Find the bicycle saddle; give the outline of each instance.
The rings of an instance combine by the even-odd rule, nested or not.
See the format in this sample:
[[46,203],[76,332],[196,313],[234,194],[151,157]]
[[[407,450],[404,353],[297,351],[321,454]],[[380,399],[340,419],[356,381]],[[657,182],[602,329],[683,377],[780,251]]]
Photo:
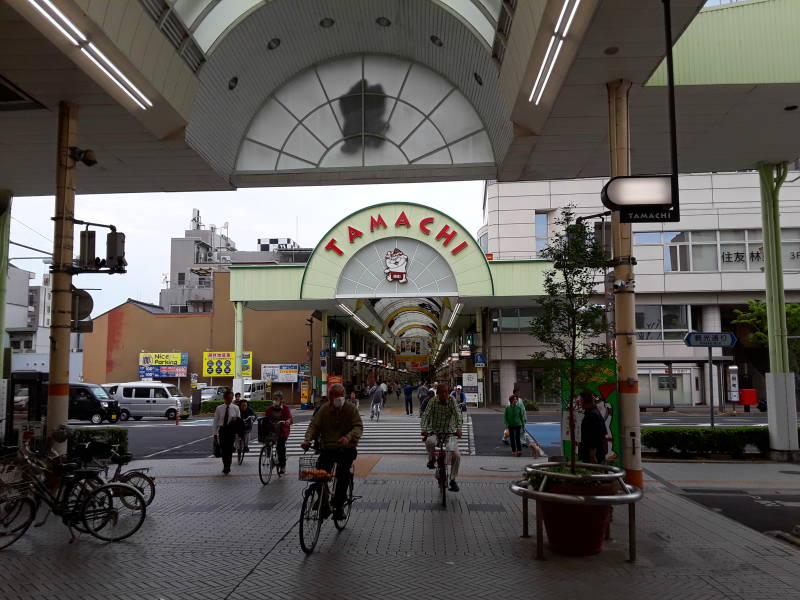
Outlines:
[[124,465],[129,463],[132,460],[133,456],[132,454],[119,454],[111,457],[111,463]]

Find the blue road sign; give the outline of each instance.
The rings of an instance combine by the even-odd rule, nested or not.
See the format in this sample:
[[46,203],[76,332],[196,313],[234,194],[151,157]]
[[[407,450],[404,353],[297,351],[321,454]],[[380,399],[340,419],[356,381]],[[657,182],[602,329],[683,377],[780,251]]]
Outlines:
[[486,366],[486,358],[485,354],[481,353],[476,353],[475,356],[475,364],[476,368],[485,368]]
[[691,347],[715,347],[730,348],[735,346],[737,339],[733,333],[723,332],[693,332],[687,334],[684,339],[685,345]]

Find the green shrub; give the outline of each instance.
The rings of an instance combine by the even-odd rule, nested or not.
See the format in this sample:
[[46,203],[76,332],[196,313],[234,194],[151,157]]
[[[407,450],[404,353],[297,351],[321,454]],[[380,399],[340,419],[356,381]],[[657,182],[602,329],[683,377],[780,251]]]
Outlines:
[[[224,403],[218,399],[213,401],[202,401],[200,409],[200,413],[213,413],[218,406]],[[250,406],[257,414],[262,415],[266,409],[271,403],[271,401],[263,400],[253,401],[249,403]]]
[[119,454],[128,454],[128,429],[117,427],[104,427],[102,428],[77,428],[73,430],[68,442],[68,456],[72,456],[75,452],[75,446],[93,441],[115,445],[119,445]]
[[733,458],[740,458],[744,456],[746,446],[753,445],[762,453],[769,452],[769,433],[767,427],[659,427],[642,429],[642,445],[655,450],[659,454],[665,456],[673,456],[677,453],[684,456],[715,454],[729,455]]

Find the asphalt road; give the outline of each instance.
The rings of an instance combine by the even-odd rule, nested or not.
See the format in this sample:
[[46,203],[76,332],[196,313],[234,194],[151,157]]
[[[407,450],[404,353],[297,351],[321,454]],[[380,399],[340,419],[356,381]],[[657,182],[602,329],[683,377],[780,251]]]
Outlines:
[[683,490],[683,495],[699,503],[762,533],[777,531],[792,532],[794,527],[800,527],[800,494],[781,493],[770,490],[759,492],[736,490],[704,489],[691,488]]

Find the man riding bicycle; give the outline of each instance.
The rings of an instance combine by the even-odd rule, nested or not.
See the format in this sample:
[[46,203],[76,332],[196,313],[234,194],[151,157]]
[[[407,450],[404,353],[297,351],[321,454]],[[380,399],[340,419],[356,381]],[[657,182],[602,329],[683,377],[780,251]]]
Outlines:
[[249,407],[249,400],[240,400],[239,406],[242,422],[242,429],[239,435],[240,435],[243,440],[244,446],[244,451],[248,453],[249,449],[248,444],[253,422],[254,422],[256,415],[252,408]]
[[319,438],[321,445],[318,467],[330,472],[335,463],[337,480],[334,497],[331,502],[334,513],[334,519],[345,520],[344,505],[350,480],[350,469],[357,455],[357,446],[363,432],[363,424],[357,409],[351,404],[345,402],[345,390],[341,384],[334,384],[328,391],[329,400],[314,416],[305,434],[305,441],[300,444],[304,450],[308,450],[314,440]]
[[265,410],[265,416],[269,421],[277,437],[277,443],[276,448],[278,456],[278,464],[279,474],[285,474],[286,458],[286,443],[290,434],[290,428],[293,423],[293,418],[289,406],[283,403],[283,396],[282,392],[278,391],[273,394],[272,405]]
[[421,434],[425,440],[428,456],[427,468],[431,469],[435,468],[434,452],[437,441],[437,434],[449,434],[446,444],[447,455],[446,459],[451,463],[451,469],[449,491],[458,492],[459,488],[456,481],[460,464],[460,456],[457,439],[461,437],[463,420],[461,409],[455,397],[449,395],[448,384],[442,383],[436,387],[436,398],[429,401],[421,420]]
[[371,406],[370,407],[370,417],[371,421],[377,414],[379,417],[380,410],[381,410],[385,400],[386,393],[382,386],[385,384],[376,384],[376,385],[371,388],[369,393]]

